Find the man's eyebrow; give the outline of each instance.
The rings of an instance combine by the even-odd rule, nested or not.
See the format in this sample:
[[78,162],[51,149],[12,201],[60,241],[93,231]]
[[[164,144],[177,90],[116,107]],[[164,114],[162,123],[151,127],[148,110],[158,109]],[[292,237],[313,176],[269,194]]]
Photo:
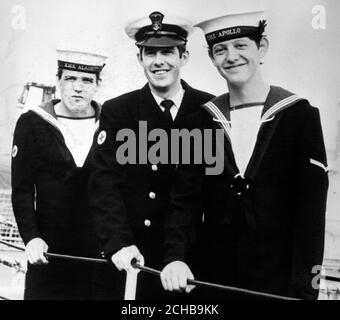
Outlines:
[[68,75],[67,74],[64,78],[64,79],[69,80],[81,79],[83,81],[87,81],[94,82],[94,79],[90,77],[79,77]]
[[218,44],[214,46],[213,49],[214,50],[215,49],[226,48],[227,46],[223,44]]
[[84,81],[89,81],[94,82],[94,79],[89,77],[82,77],[81,79]]

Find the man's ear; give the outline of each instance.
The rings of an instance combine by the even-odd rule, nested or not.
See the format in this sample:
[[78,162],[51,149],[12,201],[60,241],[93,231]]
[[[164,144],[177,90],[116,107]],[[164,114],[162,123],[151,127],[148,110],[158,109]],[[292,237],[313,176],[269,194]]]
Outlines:
[[60,80],[57,74],[56,76],[56,86],[58,90],[59,92],[60,90]]
[[216,66],[214,57],[212,51],[212,50],[209,46],[208,50],[208,54],[210,59],[214,65],[215,66]]
[[260,58],[264,58],[268,51],[269,47],[269,41],[266,37],[262,37],[262,39],[261,39],[259,48],[260,54]]
[[187,51],[183,52],[185,53],[182,53],[181,61],[182,60],[181,66],[182,66],[186,65],[189,59],[190,55],[191,54]]
[[142,56],[140,52],[137,53],[137,58],[139,62],[140,65],[142,65],[142,60],[143,62]]

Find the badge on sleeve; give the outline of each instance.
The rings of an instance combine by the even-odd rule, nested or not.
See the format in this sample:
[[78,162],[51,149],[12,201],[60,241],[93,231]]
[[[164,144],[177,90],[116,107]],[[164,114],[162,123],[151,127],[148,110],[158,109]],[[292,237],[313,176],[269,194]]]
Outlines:
[[105,141],[107,136],[106,131],[102,130],[104,131],[102,131],[99,133],[97,141],[98,145],[102,145]]
[[324,164],[316,160],[312,159],[310,159],[310,163],[319,167],[322,169],[327,173],[329,170],[329,168],[324,165]]
[[17,155],[18,151],[18,147],[15,145],[14,144],[12,151],[12,156],[14,159]]

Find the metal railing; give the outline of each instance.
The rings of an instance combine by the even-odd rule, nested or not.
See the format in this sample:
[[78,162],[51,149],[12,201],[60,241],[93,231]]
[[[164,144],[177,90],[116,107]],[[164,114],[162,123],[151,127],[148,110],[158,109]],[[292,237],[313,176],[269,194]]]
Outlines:
[[23,243],[18,231],[17,225],[14,217],[11,200],[11,191],[7,189],[0,189],[0,238],[11,243],[22,245]]
[[[299,300],[299,299],[277,295],[235,287],[222,285],[194,280],[188,280],[188,284],[203,287],[213,288],[213,289],[245,294],[255,297],[276,300]],[[132,267],[127,272],[125,294],[125,300],[133,300],[135,299],[137,283],[137,276],[140,271],[152,274],[158,277],[160,276],[160,271],[141,265],[135,262],[132,262]],[[109,262],[104,259],[98,259],[65,255],[50,253],[46,253],[46,258],[60,259],[70,261],[76,261],[86,263],[108,264]],[[340,283],[340,278],[328,275],[323,275],[321,278],[322,281],[330,281]],[[7,246],[22,251],[26,250],[23,247],[0,240],[0,243]],[[327,293],[322,298],[328,297],[328,300],[334,300],[334,292]],[[7,266],[16,267],[18,271],[22,271],[19,264],[11,265],[7,263]],[[330,299],[330,294],[333,294],[333,299]]]
[[[8,250],[8,248],[23,251],[23,243],[20,237],[13,213],[10,196],[10,191],[6,190],[0,190],[0,250],[1,248]],[[323,276],[321,280],[320,293],[320,300],[340,300],[340,276],[327,274]],[[291,300],[292,298],[273,295],[239,288],[223,286],[216,284],[189,280],[187,284],[192,284],[198,286],[204,286],[214,288],[220,290],[225,290],[247,294],[270,299]],[[156,270],[136,264],[132,270],[137,272],[132,272],[127,276],[126,298],[134,297],[137,278],[138,271],[147,272],[159,276],[160,272]],[[47,256],[51,258],[71,260],[94,263],[109,263],[103,259],[94,259],[79,257],[69,256],[51,253],[47,253]],[[0,263],[9,267],[15,268],[18,272],[22,272],[23,269],[18,261],[3,261],[0,256]],[[0,300],[4,297],[0,296]]]

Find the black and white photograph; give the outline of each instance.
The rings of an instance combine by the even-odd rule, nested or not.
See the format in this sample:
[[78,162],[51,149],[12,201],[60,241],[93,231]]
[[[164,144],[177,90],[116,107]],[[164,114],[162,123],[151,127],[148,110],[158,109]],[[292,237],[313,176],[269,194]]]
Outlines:
[[[76,0],[0,0],[0,235],[0,300],[67,300],[127,300],[119,314],[126,316],[146,316],[157,319],[165,315],[219,315],[219,305],[230,301],[268,300],[340,300],[340,2],[336,0]],[[136,307],[132,301],[148,301],[148,307]],[[163,309],[151,306],[157,302],[168,303]]]

